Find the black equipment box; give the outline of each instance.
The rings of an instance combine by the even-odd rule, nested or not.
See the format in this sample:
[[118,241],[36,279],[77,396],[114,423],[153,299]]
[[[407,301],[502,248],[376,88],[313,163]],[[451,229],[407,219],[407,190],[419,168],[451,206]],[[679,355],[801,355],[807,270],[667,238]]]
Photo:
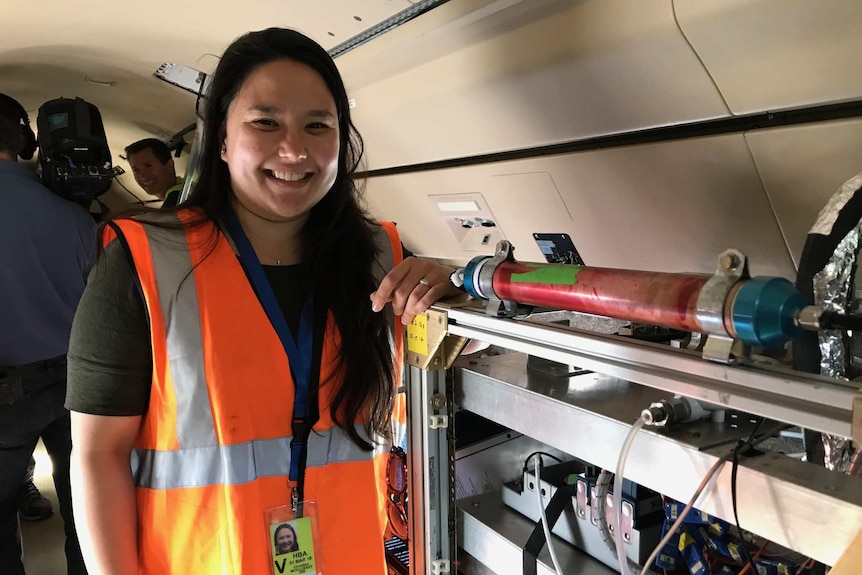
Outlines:
[[59,195],[88,207],[92,201],[110,188],[113,177],[112,160],[100,112],[96,106],[79,98],[59,98],[44,103],[38,110],[37,120],[39,151],[39,169],[43,184]]

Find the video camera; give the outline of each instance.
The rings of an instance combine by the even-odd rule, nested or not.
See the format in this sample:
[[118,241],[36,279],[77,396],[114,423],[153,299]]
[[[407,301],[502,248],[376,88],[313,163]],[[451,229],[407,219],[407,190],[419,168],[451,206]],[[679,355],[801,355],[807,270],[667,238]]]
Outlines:
[[38,110],[37,121],[39,150],[38,168],[43,184],[62,197],[88,207],[95,198],[103,194],[110,188],[113,177],[112,159],[100,113],[96,106],[79,98],[58,98],[44,103]]

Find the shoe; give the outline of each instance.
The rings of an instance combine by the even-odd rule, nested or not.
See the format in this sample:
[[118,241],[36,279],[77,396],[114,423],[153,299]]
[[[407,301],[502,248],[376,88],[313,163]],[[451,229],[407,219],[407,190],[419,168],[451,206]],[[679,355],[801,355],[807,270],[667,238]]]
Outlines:
[[43,497],[31,479],[24,485],[24,497],[19,506],[19,515],[22,520],[33,521],[45,519],[49,518],[53,513],[52,505],[49,499]]

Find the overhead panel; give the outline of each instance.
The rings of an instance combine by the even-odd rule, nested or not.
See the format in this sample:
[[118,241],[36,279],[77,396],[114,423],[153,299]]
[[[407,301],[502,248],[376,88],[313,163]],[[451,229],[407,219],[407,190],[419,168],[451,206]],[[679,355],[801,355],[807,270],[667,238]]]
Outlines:
[[[546,171],[530,171],[531,166],[523,162],[473,168],[461,168],[370,179],[366,191],[366,199],[373,214],[378,218],[397,222],[400,235],[407,248],[420,255],[448,260],[465,261],[477,255],[492,254],[498,239],[506,239],[514,243],[519,258],[534,261],[544,261],[544,257],[534,237],[533,233],[569,233],[572,221],[552,176]],[[453,220],[478,214],[480,219],[493,218],[494,227],[475,226],[464,233],[453,232]],[[455,203],[475,203],[477,210],[467,210]]]
[[862,51],[862,1],[850,0],[672,0],[680,26],[716,83],[733,113],[737,114],[807,105],[862,97],[862,77],[859,73],[859,55]]
[[[471,3],[455,0],[338,59],[356,105],[352,114],[366,142],[368,169],[373,169],[543,145],[586,137],[723,116],[728,112],[709,77],[677,27],[670,2],[655,0],[611,0],[504,2],[504,7],[476,21],[468,11],[424,35],[411,35],[409,31],[440,10],[463,9]],[[487,10],[498,3],[481,3]]]
[[368,194],[376,216],[396,220],[408,247],[422,255],[463,263],[477,254],[460,248],[428,197],[439,193],[481,193],[505,238],[514,243],[519,260],[545,261],[533,233],[567,234],[587,265],[673,272],[714,272],[717,256],[728,247],[738,248],[748,255],[752,274],[795,277],[794,266],[743,135],[722,136],[500,163],[373,178],[368,181]]
[[772,200],[779,221],[786,237],[797,267],[807,235],[814,224],[819,212],[843,183],[862,171],[862,119],[754,132],[745,135],[766,189]]

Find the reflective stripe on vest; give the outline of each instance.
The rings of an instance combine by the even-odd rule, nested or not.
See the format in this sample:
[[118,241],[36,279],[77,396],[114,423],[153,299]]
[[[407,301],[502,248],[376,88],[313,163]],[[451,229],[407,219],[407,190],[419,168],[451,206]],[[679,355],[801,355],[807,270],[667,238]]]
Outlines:
[[[168,359],[178,402],[177,437],[179,443],[183,448],[204,447],[214,447],[218,445],[205,376],[200,316],[196,286],[186,236],[182,234],[181,246],[177,231],[144,224],[144,229],[151,248],[153,266],[158,288],[167,338]],[[179,225],[180,220],[175,212],[163,215],[166,224]]]
[[[132,458],[132,468],[135,484],[139,487],[159,490],[217,485],[235,485],[250,482],[260,477],[288,476],[290,465],[290,437],[276,439],[256,440],[248,443],[166,451],[135,449]],[[375,456],[388,451],[390,445],[378,436],[374,451],[366,451],[357,446],[341,428],[334,428],[329,430],[312,433],[308,441],[307,467],[317,467],[333,464],[360,461],[371,461]],[[357,430],[362,438],[368,441],[368,436],[363,426],[358,426]]]

